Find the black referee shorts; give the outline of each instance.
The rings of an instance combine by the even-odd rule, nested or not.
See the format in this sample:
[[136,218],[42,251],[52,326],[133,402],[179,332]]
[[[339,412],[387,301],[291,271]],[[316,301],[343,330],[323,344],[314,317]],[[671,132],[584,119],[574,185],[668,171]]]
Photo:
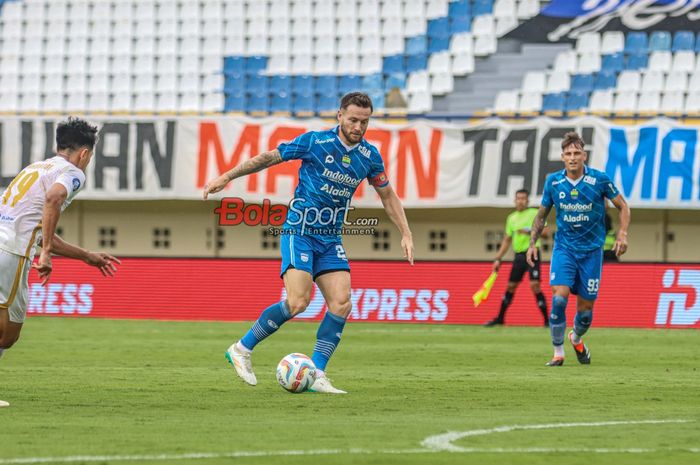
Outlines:
[[522,279],[526,271],[529,273],[529,277],[531,281],[540,281],[540,263],[539,259],[535,260],[534,266],[530,266],[527,262],[526,257],[526,252],[516,253],[514,259],[508,282],[520,282]]

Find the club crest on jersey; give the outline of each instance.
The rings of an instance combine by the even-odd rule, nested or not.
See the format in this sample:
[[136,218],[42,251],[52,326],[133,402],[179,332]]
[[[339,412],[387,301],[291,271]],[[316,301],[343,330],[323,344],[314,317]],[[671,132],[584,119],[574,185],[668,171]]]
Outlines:
[[325,161],[326,164],[330,164],[334,162],[334,160],[333,156],[329,154],[329,155],[326,156]]
[[577,189],[575,188],[571,190],[570,194],[573,200],[574,199],[578,198],[579,193]]
[[308,262],[309,260],[309,255],[305,253],[301,253],[300,256],[301,260],[304,262]]
[[344,167],[349,167],[351,163],[351,159],[349,155],[350,154],[344,154],[341,162]]
[[79,179],[75,177],[72,180],[72,187],[74,192],[78,190],[80,188],[81,184]]

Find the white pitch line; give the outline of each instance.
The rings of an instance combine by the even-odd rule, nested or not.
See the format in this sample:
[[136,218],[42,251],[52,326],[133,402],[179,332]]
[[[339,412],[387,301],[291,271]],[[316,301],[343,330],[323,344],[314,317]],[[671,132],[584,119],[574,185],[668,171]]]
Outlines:
[[[431,436],[422,441],[421,445],[426,448],[438,451],[461,452],[468,452],[473,451],[473,449],[456,446],[452,444],[453,441],[467,437],[486,435],[496,433],[505,433],[514,431],[525,430],[553,429],[579,427],[595,427],[625,425],[654,424],[685,423],[691,422],[693,420],[686,420],[676,419],[674,420],[655,420],[588,422],[560,423],[532,425],[520,425],[504,426],[487,429],[483,429],[460,432],[450,432],[439,435]],[[618,449],[623,451],[648,450],[646,449]],[[613,449],[600,449],[608,451]],[[595,449],[588,449],[594,451]]]
[[374,450],[357,448],[343,449],[260,451],[213,452],[178,454],[122,455],[88,455],[57,457],[33,457],[0,459],[0,465],[14,465],[114,461],[154,461],[231,458],[328,455],[360,455],[379,454],[392,455],[425,454],[443,452],[497,454],[536,453],[628,453],[632,454],[666,452],[674,451],[679,452],[700,453],[700,448],[665,448],[661,449],[641,448],[553,448],[534,447],[524,448],[464,448],[452,445],[451,442],[460,438],[521,430],[551,429],[584,426],[588,427],[642,424],[688,423],[693,420],[645,420],[641,421],[617,421],[582,423],[569,423],[530,425],[518,425],[448,433],[429,437],[422,442],[423,448],[401,449],[380,449]]

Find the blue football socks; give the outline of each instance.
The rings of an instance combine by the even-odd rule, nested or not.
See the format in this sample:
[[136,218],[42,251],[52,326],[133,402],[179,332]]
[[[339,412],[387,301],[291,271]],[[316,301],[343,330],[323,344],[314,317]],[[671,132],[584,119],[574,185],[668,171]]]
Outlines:
[[577,311],[574,321],[574,332],[576,337],[574,342],[579,342],[581,337],[587,332],[591,325],[592,321],[592,310],[588,310],[584,311]]
[[554,296],[553,298],[552,307],[549,324],[550,324],[551,338],[554,346],[562,346],[564,342],[564,338],[566,329],[566,318],[565,314],[567,303],[567,299],[560,296]]
[[325,371],[328,362],[340,341],[343,329],[347,319],[333,314],[329,311],[327,311],[321,323],[317,332],[317,341],[311,358],[316,366],[319,370]]
[[241,344],[246,348],[251,350],[260,342],[278,330],[281,325],[292,318],[285,301],[274,304],[264,310],[258,319],[244,336],[241,340]]

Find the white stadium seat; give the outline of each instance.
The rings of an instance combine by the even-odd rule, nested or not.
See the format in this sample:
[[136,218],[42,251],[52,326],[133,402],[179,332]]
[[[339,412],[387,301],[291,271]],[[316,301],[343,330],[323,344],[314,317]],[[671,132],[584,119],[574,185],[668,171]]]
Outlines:
[[613,108],[614,113],[632,113],[636,112],[637,108],[637,92],[621,92],[616,95],[614,99]]
[[518,91],[499,91],[496,97],[494,104],[494,111],[497,113],[513,113],[517,112],[519,104],[519,95]]
[[601,44],[601,37],[599,33],[595,32],[587,32],[580,35],[577,40],[576,45],[576,52],[581,55],[589,53],[600,54]]
[[427,71],[417,71],[412,73],[408,76],[406,89],[410,93],[429,92],[430,86],[430,81],[429,76]]
[[409,99],[408,105],[408,109],[409,113],[423,113],[432,109],[432,95],[428,92],[418,92],[411,95]]
[[546,93],[557,93],[561,92],[568,91],[570,87],[570,78],[569,74],[565,72],[554,71],[550,73],[547,82]]
[[684,112],[690,114],[700,114],[700,91],[695,91],[693,92],[689,92],[686,98]]
[[592,92],[589,104],[589,108],[592,113],[608,113],[612,112],[613,108],[613,100],[614,96],[612,90],[597,90]]
[[670,93],[673,92],[686,92],[688,85],[688,74],[683,71],[673,71],[667,75],[666,80],[664,87],[664,92]]
[[681,91],[676,91],[672,92],[668,92],[664,93],[662,100],[661,107],[661,112],[665,114],[678,114],[682,113],[685,105],[685,93]]
[[622,52],[624,48],[625,37],[623,32],[619,31],[607,31],[603,33],[600,51],[601,54],[612,54],[618,52]]
[[639,113],[644,114],[657,114],[660,110],[661,99],[659,91],[649,91],[647,92],[641,92],[640,95],[637,109]]
[[661,92],[664,88],[664,73],[661,71],[647,71],[642,80],[641,90],[644,92]]
[[696,64],[696,54],[692,51],[679,51],[674,54],[672,62],[672,71],[683,71],[688,73],[692,72],[695,68]]
[[650,70],[663,71],[667,71],[671,68],[672,62],[672,53],[669,51],[655,51],[650,54],[649,59],[649,63],[648,67]]
[[463,52],[454,56],[452,60],[452,71],[454,75],[459,76],[463,76],[470,73],[474,72],[475,68],[475,56],[471,53]]
[[524,113],[528,113],[539,112],[542,108],[543,99],[542,98],[542,94],[537,92],[523,93],[519,101],[519,112]]
[[626,70],[621,72],[618,76],[617,81],[617,90],[622,92],[627,91],[638,91],[641,87],[641,75],[639,71]]

